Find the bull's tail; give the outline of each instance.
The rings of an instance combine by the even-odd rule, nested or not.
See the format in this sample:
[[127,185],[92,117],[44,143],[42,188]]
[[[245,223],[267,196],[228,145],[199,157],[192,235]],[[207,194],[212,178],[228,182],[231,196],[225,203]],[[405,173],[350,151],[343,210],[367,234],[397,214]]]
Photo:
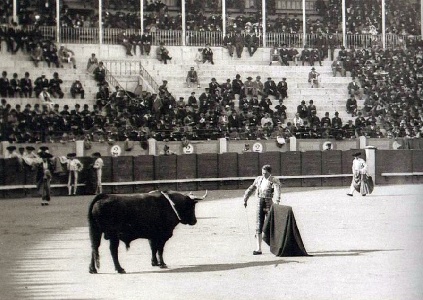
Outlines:
[[100,269],[100,261],[98,249],[100,245],[102,233],[100,228],[98,224],[93,215],[93,208],[96,203],[100,200],[104,199],[109,196],[105,194],[98,194],[92,201],[89,207],[88,214],[89,231],[92,251],[92,255],[90,267],[89,269],[90,273],[96,273],[96,267]]

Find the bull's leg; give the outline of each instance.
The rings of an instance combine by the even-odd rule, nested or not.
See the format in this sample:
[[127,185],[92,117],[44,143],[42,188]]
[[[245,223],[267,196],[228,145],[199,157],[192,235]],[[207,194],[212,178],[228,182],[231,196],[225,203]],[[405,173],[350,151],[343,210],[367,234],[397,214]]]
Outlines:
[[167,241],[158,241],[157,244],[158,254],[159,260],[159,264],[160,268],[167,268],[167,266],[164,261],[163,258],[164,246],[166,242]]
[[159,265],[158,262],[156,255],[157,251],[157,242],[155,240],[151,240],[150,238],[149,242],[152,254],[151,262],[152,266],[157,266]]
[[115,236],[110,238],[110,250],[112,258],[114,263],[115,269],[117,272],[122,274],[126,273],[124,269],[121,266],[118,259],[118,254],[119,240],[117,236]]
[[89,268],[89,273],[93,274],[97,273],[97,271],[96,267],[100,269],[100,261],[99,252],[98,250],[100,246],[102,234],[98,227],[91,223],[89,228],[90,234],[91,245],[92,251],[91,256],[91,260]]

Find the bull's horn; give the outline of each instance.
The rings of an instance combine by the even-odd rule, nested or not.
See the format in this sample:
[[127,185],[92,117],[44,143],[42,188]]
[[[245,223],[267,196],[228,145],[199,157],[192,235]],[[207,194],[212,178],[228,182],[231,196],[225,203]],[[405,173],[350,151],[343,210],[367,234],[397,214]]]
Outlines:
[[192,192],[189,193],[189,197],[194,200],[201,200],[205,199],[208,193],[207,189],[205,193],[202,197],[198,197],[194,196]]

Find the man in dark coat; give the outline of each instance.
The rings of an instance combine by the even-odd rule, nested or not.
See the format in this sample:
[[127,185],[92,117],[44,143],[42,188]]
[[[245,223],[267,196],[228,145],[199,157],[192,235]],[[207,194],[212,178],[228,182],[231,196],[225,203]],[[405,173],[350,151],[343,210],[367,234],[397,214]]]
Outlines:
[[272,79],[271,77],[268,77],[268,79],[264,84],[264,92],[268,97],[268,95],[272,95],[275,96],[276,99],[279,99],[279,95],[276,84]]

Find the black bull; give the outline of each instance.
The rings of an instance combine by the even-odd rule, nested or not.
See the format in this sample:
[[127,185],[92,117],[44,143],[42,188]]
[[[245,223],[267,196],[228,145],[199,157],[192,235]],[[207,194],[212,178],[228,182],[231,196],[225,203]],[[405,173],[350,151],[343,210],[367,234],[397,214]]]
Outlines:
[[[195,204],[206,197],[207,193],[202,197],[196,197],[176,192],[168,191],[169,192],[154,191],[149,193],[126,195],[117,195],[101,194],[96,196],[91,203],[89,207],[88,218],[92,252],[91,262],[89,268],[89,273],[97,273],[97,270],[100,266],[99,254],[98,249],[100,245],[103,232],[104,238],[110,241],[110,250],[113,260],[115,268],[118,273],[125,273],[118,260],[118,251],[119,241],[123,241],[128,249],[131,241],[140,238],[144,238],[149,240],[152,256],[151,262],[153,266],[159,266],[166,269],[166,265],[163,259],[163,249],[168,239],[172,237],[174,228],[180,223],[184,224],[195,225],[197,221],[195,214]],[[159,259],[157,261],[156,253]]]

